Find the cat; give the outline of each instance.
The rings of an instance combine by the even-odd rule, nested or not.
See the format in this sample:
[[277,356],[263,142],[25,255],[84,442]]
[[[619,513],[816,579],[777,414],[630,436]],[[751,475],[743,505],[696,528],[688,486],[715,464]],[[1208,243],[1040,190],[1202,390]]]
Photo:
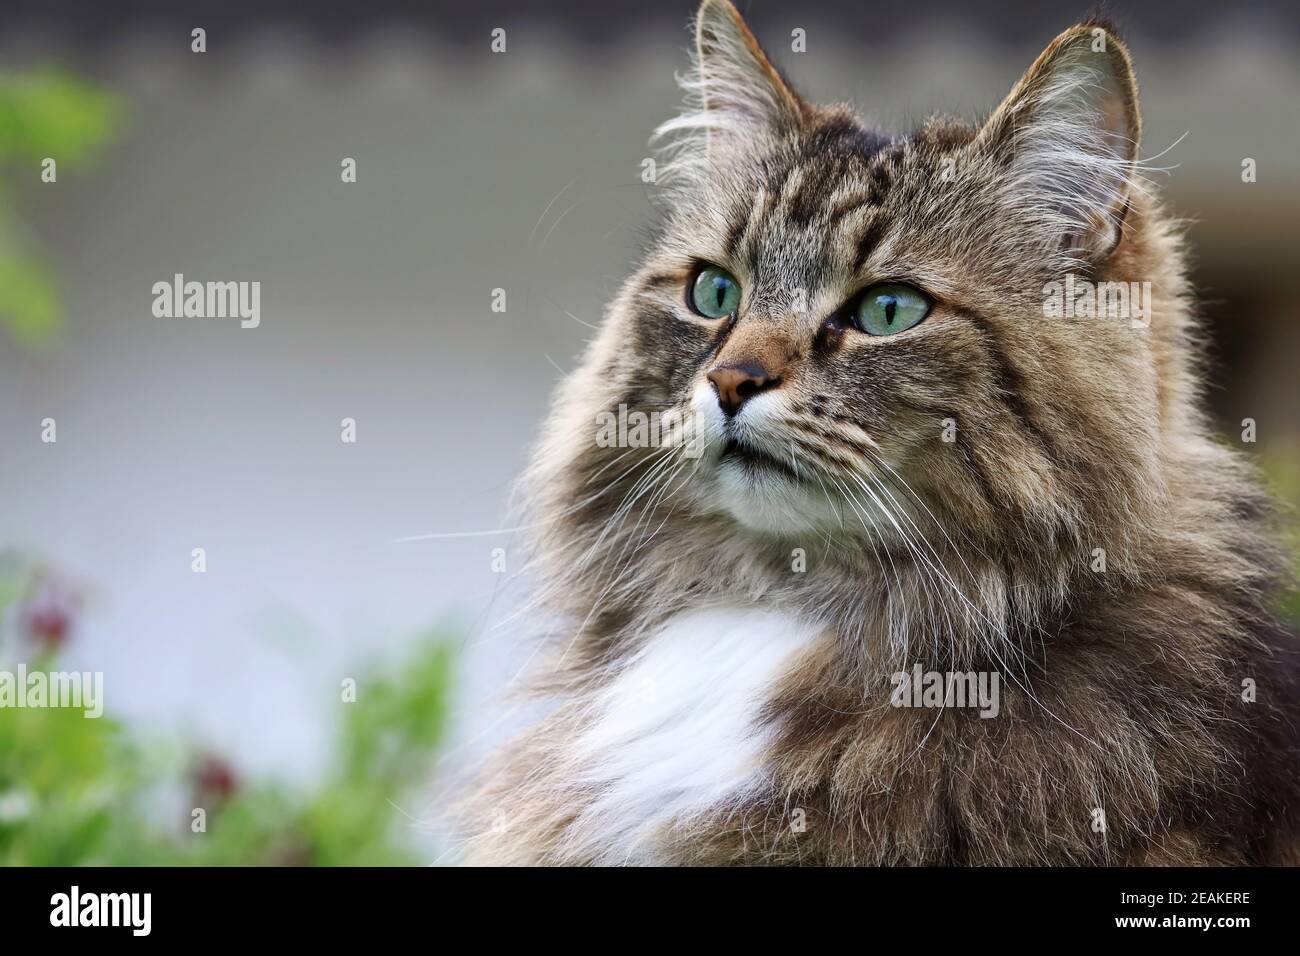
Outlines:
[[[1089,19],[1057,36],[982,125],[936,117],[905,137],[866,127],[848,107],[811,105],[776,71],[731,3],[703,0],[686,112],[664,125],[668,210],[642,263],[618,294],[579,366],[562,384],[523,484],[533,512],[536,607],[560,621],[533,684],[554,701],[549,714],[490,759],[466,807],[465,860],[485,864],[1250,864],[1293,862],[1300,789],[1300,690],[1295,642],[1268,611],[1284,579],[1268,500],[1240,455],[1213,439],[1201,408],[1202,350],[1182,237],[1143,172],[1137,86],[1126,46],[1107,22]],[[688,424],[652,446],[595,440],[601,417],[630,410]]]

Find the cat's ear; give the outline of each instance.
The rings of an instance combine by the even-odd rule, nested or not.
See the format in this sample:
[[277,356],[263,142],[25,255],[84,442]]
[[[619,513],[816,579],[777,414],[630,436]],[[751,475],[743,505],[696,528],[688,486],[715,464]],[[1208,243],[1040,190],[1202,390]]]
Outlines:
[[1038,57],[978,134],[974,147],[1000,165],[1015,205],[1043,218],[1053,230],[1058,230],[1062,251],[1094,264],[1109,255],[1119,243],[1130,198],[1141,186],[1135,179],[1140,127],[1137,86],[1128,52],[1113,31],[1101,23],[1085,23],[1065,31]]
[[752,148],[756,138],[800,125],[809,107],[785,81],[762,50],[738,11],[728,0],[703,0],[695,21],[696,46],[692,71],[680,80],[688,95],[685,112],[660,126],[655,135],[668,139],[676,172],[697,171],[708,165],[718,152],[733,147],[741,149]]
[[806,108],[800,97],[792,90],[769,60],[740,14],[729,0],[703,0],[695,22],[697,83],[700,107],[724,123],[757,123],[780,127],[800,120]]

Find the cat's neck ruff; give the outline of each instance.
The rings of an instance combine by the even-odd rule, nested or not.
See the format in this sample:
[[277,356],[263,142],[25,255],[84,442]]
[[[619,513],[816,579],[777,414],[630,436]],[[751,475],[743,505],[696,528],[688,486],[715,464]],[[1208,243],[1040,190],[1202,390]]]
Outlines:
[[654,863],[659,838],[669,827],[770,795],[770,782],[762,761],[772,732],[760,722],[761,710],[778,682],[824,634],[823,626],[781,612],[747,604],[684,611],[673,617],[623,664],[618,674],[595,695],[589,728],[573,743],[572,757],[582,768],[582,782],[600,794],[574,820],[568,837],[591,848],[597,857],[607,863]]

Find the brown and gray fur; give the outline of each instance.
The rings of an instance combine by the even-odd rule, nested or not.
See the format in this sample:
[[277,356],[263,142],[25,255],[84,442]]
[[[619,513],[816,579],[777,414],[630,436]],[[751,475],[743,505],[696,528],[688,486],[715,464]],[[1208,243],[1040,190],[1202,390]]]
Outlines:
[[[761,790],[659,828],[647,861],[676,863],[961,864],[1268,864],[1290,860],[1300,804],[1296,646],[1267,610],[1283,580],[1268,528],[1270,505],[1241,455],[1212,438],[1201,408],[1202,352],[1181,234],[1142,173],[1137,87],[1125,46],[1105,23],[1086,22],[1059,35],[982,125],[938,118],[902,137],[865,127],[848,107],[810,105],[776,72],[726,0],[705,0],[698,19],[692,109],[665,127],[675,185],[652,247],[611,306],[580,367],[562,385],[525,484],[533,514],[537,604],[561,621],[535,682],[557,702],[553,712],[491,761],[469,806],[467,857],[475,863],[609,863],[584,814],[600,796],[568,746],[592,718],[592,696],[681,609],[746,602],[818,621],[825,635],[784,672],[760,707],[767,738]],[[743,358],[778,371],[786,410],[770,450],[819,493],[836,520],[754,530],[715,502],[712,450],[698,459],[596,445],[594,421],[601,410],[682,408],[711,368]],[[1003,674],[1001,714],[890,707],[888,675],[920,663],[927,670],[988,670]],[[1043,286],[1069,272],[1095,280],[1151,282],[1150,328],[1111,318],[1045,318]],[[934,298],[933,313],[906,334],[871,339],[833,318],[857,289],[882,280],[908,281]],[[745,289],[738,314],[712,321],[688,310],[686,284],[701,261],[726,267]],[[806,549],[807,571],[792,573],[792,549]]]

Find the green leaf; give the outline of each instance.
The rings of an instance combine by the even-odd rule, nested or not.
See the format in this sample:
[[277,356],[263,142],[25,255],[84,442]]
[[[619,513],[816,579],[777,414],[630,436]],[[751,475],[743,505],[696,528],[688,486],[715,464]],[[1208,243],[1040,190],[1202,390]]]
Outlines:
[[31,348],[41,347],[49,344],[60,328],[62,315],[54,271],[34,256],[20,253],[7,254],[0,250],[0,322],[4,323],[18,344]]
[[77,169],[87,165],[99,149],[110,140],[124,113],[123,105],[118,98],[63,71],[49,69],[29,74],[0,74],[0,163],[30,163],[33,177],[39,175],[39,164],[47,157],[55,159],[59,168]]

